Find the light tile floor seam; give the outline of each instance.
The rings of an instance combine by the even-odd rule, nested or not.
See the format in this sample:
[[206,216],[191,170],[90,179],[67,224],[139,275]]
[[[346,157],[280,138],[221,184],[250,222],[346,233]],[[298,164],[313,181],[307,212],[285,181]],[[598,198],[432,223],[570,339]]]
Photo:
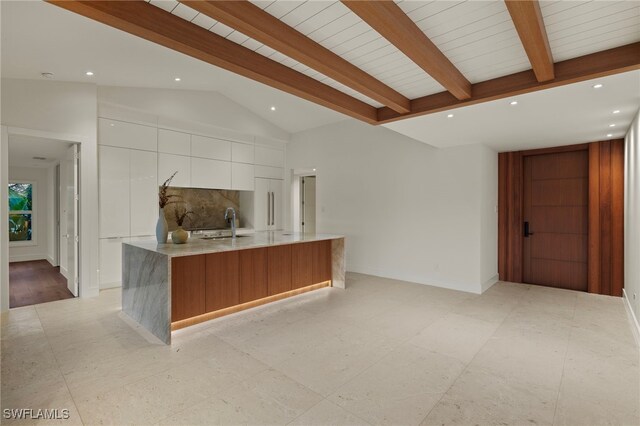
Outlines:
[[[501,325],[505,322],[508,317],[508,314],[498,325],[492,334],[485,342],[477,351],[471,359],[465,366],[455,380],[452,381],[450,385],[445,392],[443,392],[441,396],[438,400],[420,422],[420,425],[424,423],[434,409],[438,406],[441,401],[447,394],[455,384],[462,375],[467,371],[469,367],[477,356],[488,343],[497,332]],[[511,310],[510,313],[519,305],[522,303],[522,295],[518,301]],[[527,292],[531,289],[528,289],[527,291]]]
[[[65,376],[62,372],[58,359],[55,354],[49,338],[45,332],[44,334],[45,338],[55,360],[56,364],[58,367],[58,371],[64,380],[65,386],[77,413],[80,419],[81,424],[84,425],[85,423],[80,412],[76,403],[73,395],[70,389]],[[35,309],[35,312],[42,327],[42,321],[39,313],[37,309]],[[43,329],[44,332],[44,326]]]

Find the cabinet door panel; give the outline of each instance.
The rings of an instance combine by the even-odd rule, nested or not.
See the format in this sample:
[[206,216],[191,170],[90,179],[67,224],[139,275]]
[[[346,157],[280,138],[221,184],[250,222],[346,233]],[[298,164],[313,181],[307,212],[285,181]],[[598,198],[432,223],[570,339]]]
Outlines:
[[284,167],[284,152],[281,150],[256,145],[255,148],[255,164],[274,167]]
[[276,230],[282,230],[284,222],[283,219],[283,193],[284,195],[283,186],[283,181],[277,180],[270,180],[270,189],[273,194],[272,199],[273,204],[272,209],[272,224],[273,224],[271,229]]
[[263,298],[268,296],[267,261],[267,248],[256,249],[242,250],[239,252],[240,272],[240,303],[244,303]]
[[268,252],[268,295],[273,295],[289,291],[292,289],[291,261],[291,245],[284,245],[280,246],[275,246],[267,248]]
[[131,164],[130,173],[130,199],[131,217],[130,232],[132,236],[145,236],[154,234],[158,215],[158,208],[157,161],[157,154],[153,152],[131,150],[130,155]]
[[231,161],[231,142],[224,140],[195,135],[191,135],[191,156],[196,157],[228,161]]
[[231,251],[229,252],[215,253],[206,255],[206,311],[210,312],[239,304],[239,251]]
[[191,158],[191,186],[195,188],[223,189],[227,189],[231,188],[231,163],[226,161],[222,161],[199,158]]
[[187,156],[176,155],[163,153],[158,153],[158,185],[162,185],[163,182],[171,176],[174,172],[178,172],[175,176],[170,185],[176,187],[191,187],[191,158]]
[[99,146],[99,172],[100,238],[119,237],[129,237],[130,230],[130,149],[107,146]]
[[171,319],[172,322],[200,315],[205,313],[205,291],[206,269],[206,260],[205,255],[191,256],[177,257],[172,259],[171,276],[171,310],[172,314]]
[[98,144],[105,145],[143,150],[152,151],[157,151],[157,129],[153,127],[118,121],[100,118],[98,120]]
[[233,162],[240,163],[254,164],[254,146],[252,145],[233,142],[232,145],[232,154],[231,159]]
[[254,191],[254,166],[250,164],[235,163],[235,162],[231,164],[231,171],[232,175],[231,180],[231,189],[236,190]]
[[311,243],[313,248],[312,263],[312,280],[314,284],[326,281],[332,280],[332,253],[331,240],[326,240],[324,241],[318,241]]
[[254,229],[257,231],[263,231],[268,229],[268,220],[270,216],[269,209],[270,211],[270,181],[267,179],[255,178],[254,203]]
[[99,252],[100,266],[99,283],[100,289],[116,287],[120,287],[122,282],[122,243],[130,241],[128,238],[109,238],[105,239],[100,239]]
[[292,288],[295,289],[308,286],[314,284],[312,271],[313,265],[314,243],[299,243],[291,245],[291,253],[292,261],[291,265],[292,273]]
[[190,155],[191,147],[191,135],[186,133],[179,132],[163,129],[158,129],[158,152],[187,156]]

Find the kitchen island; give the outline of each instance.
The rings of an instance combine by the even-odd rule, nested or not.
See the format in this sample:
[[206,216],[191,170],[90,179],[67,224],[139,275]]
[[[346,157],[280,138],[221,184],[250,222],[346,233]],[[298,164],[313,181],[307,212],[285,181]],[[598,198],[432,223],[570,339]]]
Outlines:
[[191,239],[185,244],[158,244],[154,241],[139,241],[122,244],[122,311],[166,344],[171,344],[171,331],[229,314],[328,286],[345,288],[345,256],[344,237],[325,234],[303,234],[268,231],[221,240]]

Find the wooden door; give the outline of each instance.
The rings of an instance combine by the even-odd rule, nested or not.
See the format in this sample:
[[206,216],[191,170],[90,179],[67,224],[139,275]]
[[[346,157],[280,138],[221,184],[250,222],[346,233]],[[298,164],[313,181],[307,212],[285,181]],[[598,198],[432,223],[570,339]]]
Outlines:
[[206,255],[206,311],[210,312],[236,305],[240,303],[239,290],[239,251],[224,252],[209,254]]
[[[588,285],[587,275],[589,166],[588,150],[524,156],[523,241],[523,282],[576,290],[587,291]],[[528,223],[529,236],[525,230]]]

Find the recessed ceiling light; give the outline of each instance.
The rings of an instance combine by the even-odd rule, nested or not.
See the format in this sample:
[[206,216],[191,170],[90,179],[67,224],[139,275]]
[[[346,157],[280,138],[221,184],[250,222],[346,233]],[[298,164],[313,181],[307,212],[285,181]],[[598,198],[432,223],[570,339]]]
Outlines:
[[276,107],[275,106],[271,106],[270,109],[272,111],[276,111]]
[[605,136],[610,137],[614,136],[612,135],[614,134],[608,134]]
[[595,89],[598,89],[603,87],[603,84],[598,83],[598,84],[593,85],[594,90]]
[[611,128],[616,126],[616,124],[610,124],[609,127],[611,127]]
[[173,79],[177,82],[180,82],[181,80],[181,78],[180,77],[176,77]]
[[516,100],[510,102],[511,107],[512,106],[518,105],[518,101],[514,101]]
[[92,76],[95,74],[91,71],[87,71],[85,74],[88,76]]
[[449,114],[448,113],[447,118],[453,118],[454,116],[454,114]]
[[314,167],[313,169],[314,173],[316,170]]
[[614,109],[613,114],[619,114],[620,112],[620,110],[615,110]]

